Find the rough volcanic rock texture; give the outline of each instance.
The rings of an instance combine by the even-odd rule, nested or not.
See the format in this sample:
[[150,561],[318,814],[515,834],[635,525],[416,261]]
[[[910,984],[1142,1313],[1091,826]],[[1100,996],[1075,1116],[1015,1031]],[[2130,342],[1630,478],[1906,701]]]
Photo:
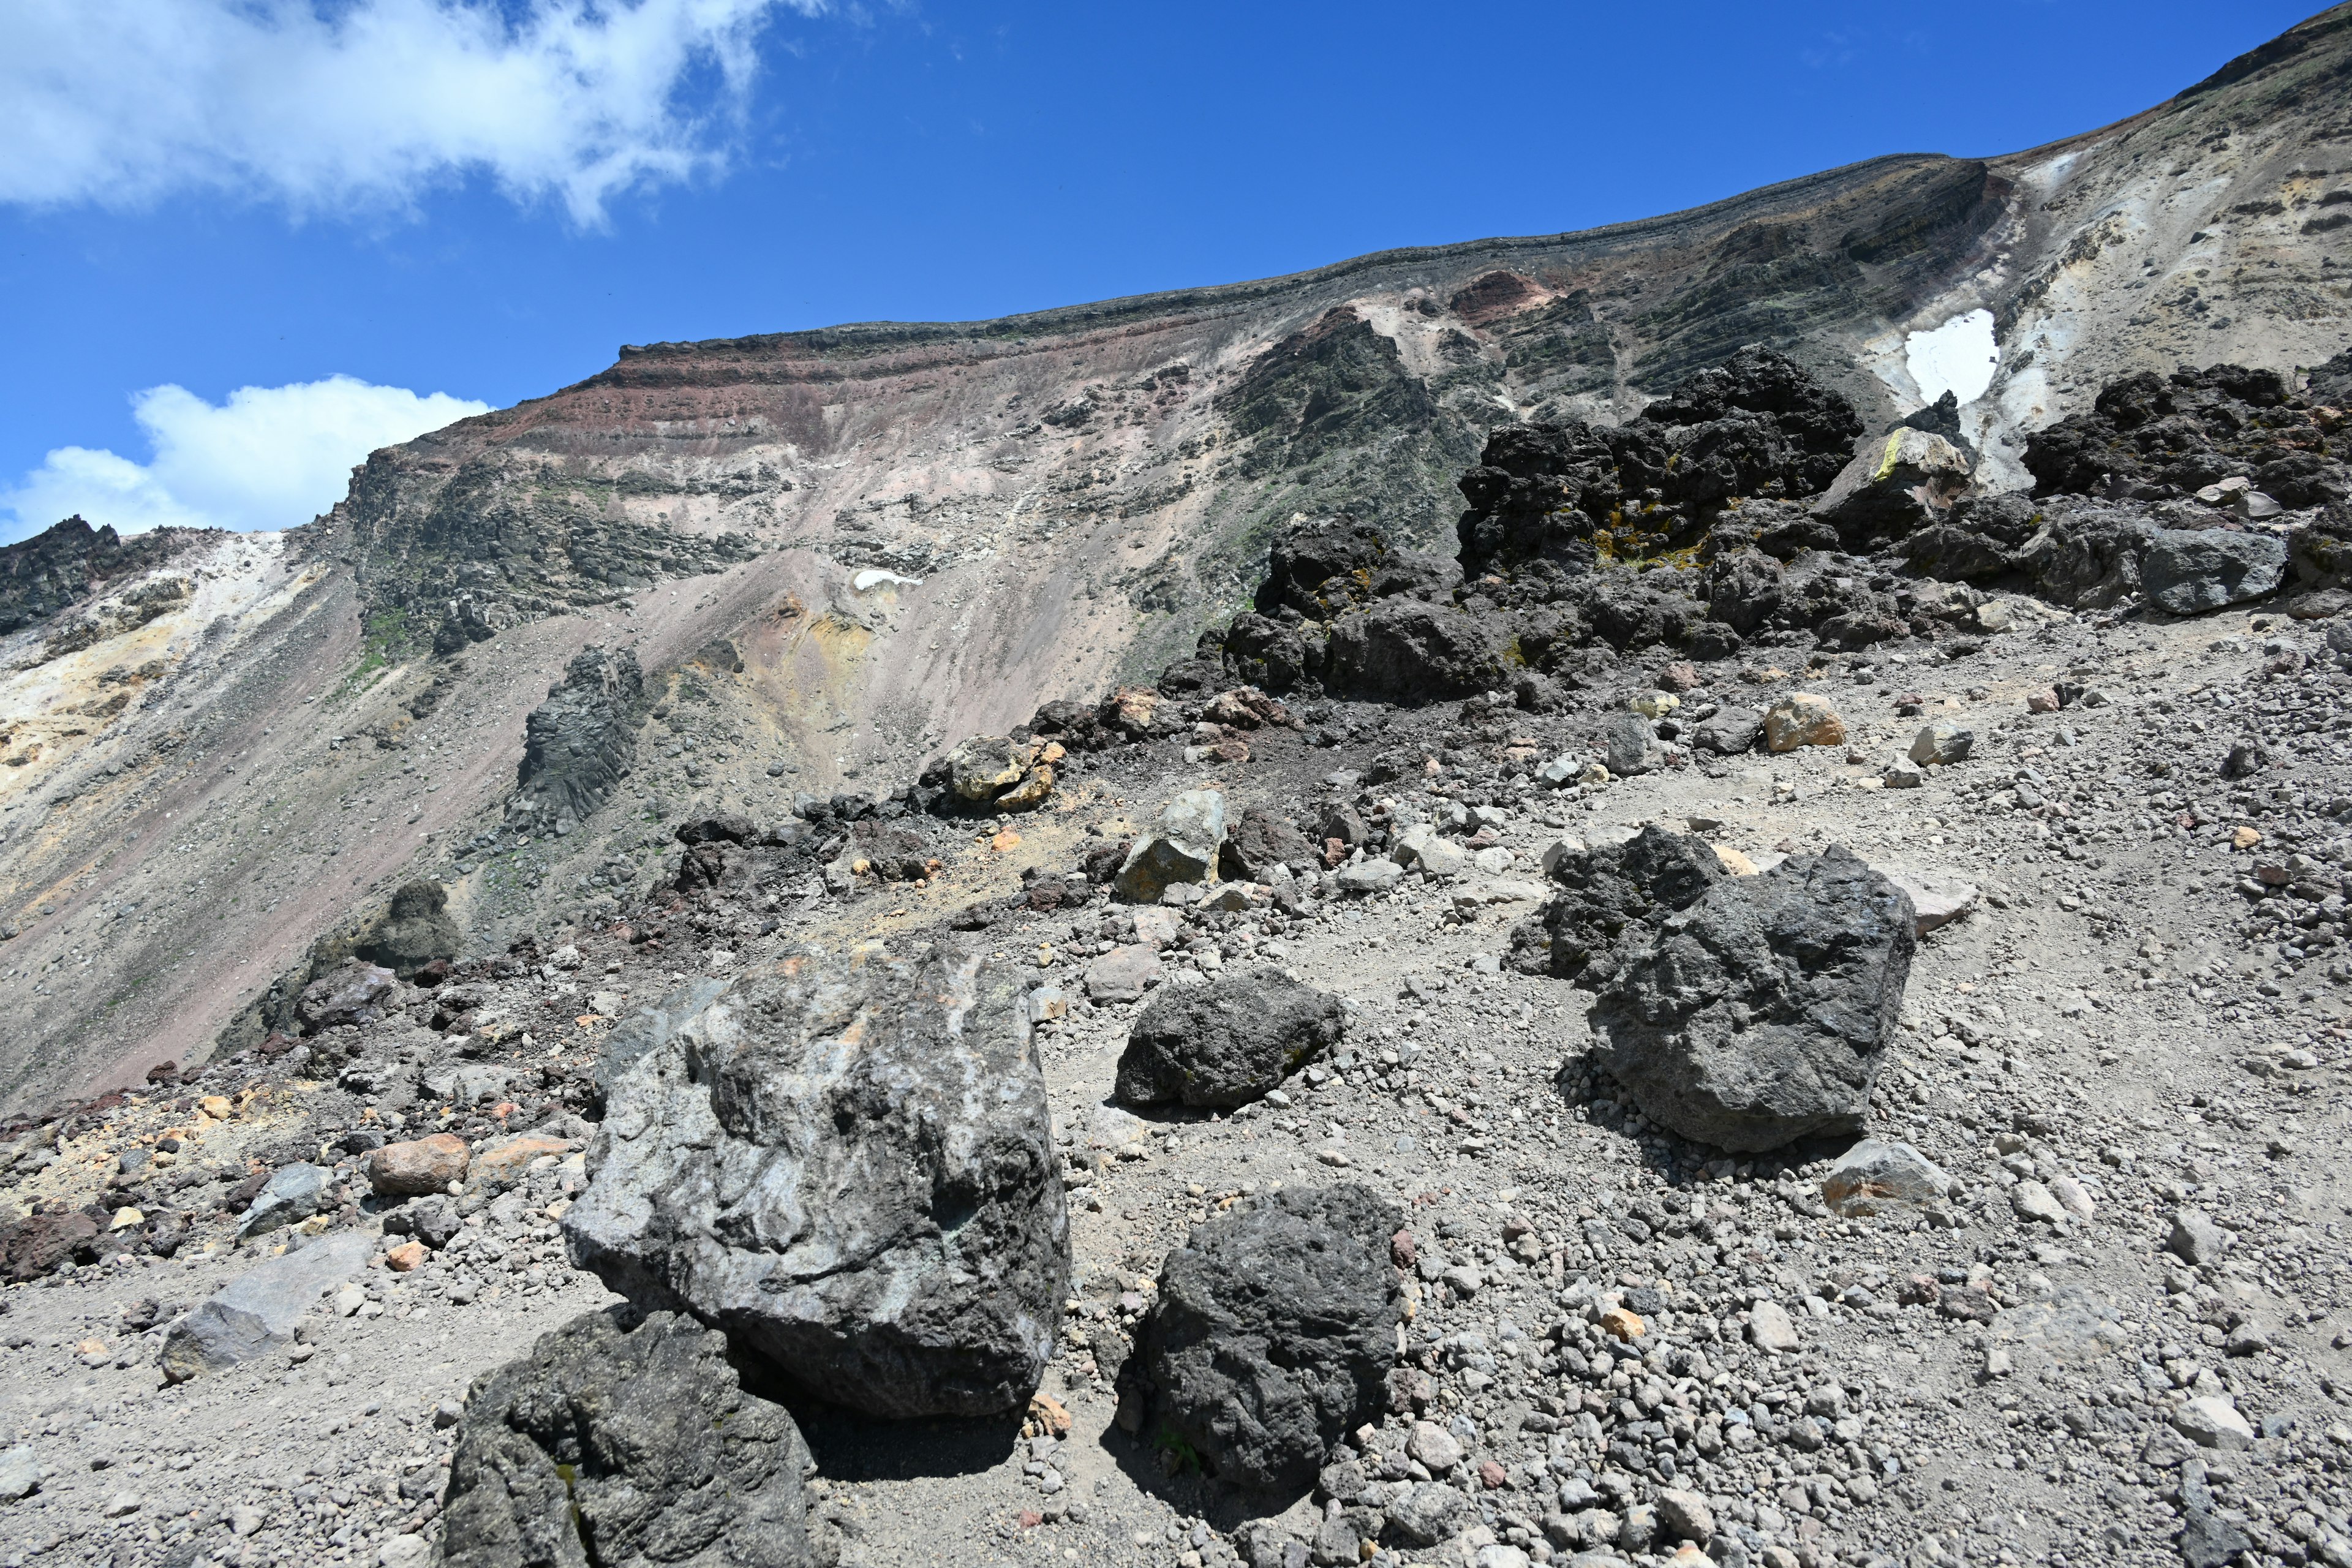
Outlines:
[[1382,1407],[1402,1294],[1389,1240],[1404,1224],[1401,1211],[1366,1187],[1349,1184],[1320,1189],[1286,1188],[1198,1226],[1163,1265],[1155,1306],[1139,1342],[1136,1363],[1149,1386],[1146,1441],[1187,1446],[1218,1478],[1251,1489],[1304,1491],[1339,1437]]
[[1562,855],[1550,868],[1551,879],[1564,886],[1537,916],[1514,930],[1510,963],[1520,971],[1597,984],[1612,973],[1620,942],[1640,940],[1645,929],[1695,902],[1724,876],[1720,861],[1706,841],[1651,824],[1623,842],[1598,844]]
[[1792,858],[1760,876],[1723,879],[1683,912],[1666,918],[1652,945],[1627,962],[1601,993],[1592,1011],[1597,1058],[1652,1120],[1687,1138],[1742,1153],[1777,1148],[1812,1133],[1859,1131],[1885,1044],[1895,1026],[1915,945],[1916,913],[1903,889],[1839,845],[1818,856]]
[[625,1332],[617,1310],[588,1313],[539,1338],[529,1355],[482,1376],[470,1390],[450,1464],[440,1563],[457,1568],[817,1568],[836,1556],[813,1541],[803,1481],[814,1466],[799,1428],[784,1407],[743,1390],[723,1336],[672,1312],[656,1312]]
[[1331,628],[1327,685],[1332,692],[1362,699],[1412,703],[1471,695],[1505,682],[1504,637],[1490,621],[1459,606],[1397,597],[1380,600],[1367,609],[1342,616]]
[[644,677],[634,651],[612,651],[592,647],[572,658],[563,681],[550,689],[549,700],[529,716],[517,802],[530,815],[559,827],[584,819],[611,795],[626,769],[646,704]]
[[749,973],[614,1078],[588,1190],[562,1221],[575,1257],[642,1307],[688,1310],[768,1356],[810,1391],[878,1416],[976,1415],[1018,1407],[1036,1385],[1061,1312],[1070,1267],[1067,1217],[1018,972],[1010,963],[943,945],[900,956],[869,945],[841,955],[798,952]]
[[1337,1045],[1344,1030],[1339,999],[1268,967],[1250,973],[1214,976],[1206,984],[1162,988],[1136,1018],[1118,1067],[1115,1090],[1123,1100],[1149,1104],[1174,1100],[1194,1108],[1230,1108],[1258,1099],[1309,1059]]
[[1642,558],[1694,543],[1727,505],[1747,498],[1798,498],[1823,490],[1849,461],[1863,425],[1848,398],[1824,386],[1786,355],[1751,343],[1724,364],[1694,374],[1670,395],[1620,426],[1576,422],[1507,426],[1490,437],[1479,462],[1460,481],[1471,509],[1458,526],[1464,567],[1468,575],[1545,559],[1579,571],[1602,561]]
[[110,581],[158,567],[199,541],[210,531],[163,527],[122,539],[110,524],[94,529],[77,514],[18,542],[0,547],[0,637],[36,624],[103,588]]
[[2108,384],[2089,410],[2061,420],[2028,438],[2022,460],[2041,495],[2068,493],[2147,500],[2183,498],[2229,477],[2244,477],[2288,508],[2308,507],[2352,498],[2352,475],[2305,400],[2275,371],[2218,363],[2200,371],[2184,367],[2166,376],[2145,371]]

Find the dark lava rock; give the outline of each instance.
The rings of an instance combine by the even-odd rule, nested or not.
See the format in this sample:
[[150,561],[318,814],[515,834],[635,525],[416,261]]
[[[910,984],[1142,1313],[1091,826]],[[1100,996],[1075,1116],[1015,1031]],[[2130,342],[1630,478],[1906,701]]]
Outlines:
[[1227,879],[1251,881],[1270,876],[1276,866],[1311,867],[1318,859],[1315,848],[1290,821],[1261,807],[1245,808],[1237,825],[1231,827],[1220,850],[1220,875]]
[[818,1568],[837,1554],[813,1538],[804,1484],[814,1463],[797,1426],[784,1407],[744,1391],[722,1335],[672,1313],[657,1312],[624,1332],[617,1310],[586,1314],[539,1338],[529,1355],[479,1377],[469,1392],[449,1466],[441,1561],[453,1568]]
[[1067,1215],[1018,966],[944,943],[901,956],[866,947],[840,956],[802,951],[748,971],[611,1079],[606,1117],[591,1153],[591,1185],[562,1219],[574,1258],[644,1309],[686,1310],[770,1357],[809,1391],[876,1416],[977,1415],[1019,1408],[1036,1386],[1059,1322],[1070,1267]]
[[1467,696],[1506,683],[1502,637],[1489,620],[1465,609],[1408,598],[1389,598],[1341,616],[1331,626],[1327,685],[1335,695],[1412,704]]
[[1161,987],[1137,1017],[1118,1068],[1115,1092],[1125,1101],[1142,1104],[1179,1101],[1190,1107],[1232,1108],[1257,1099],[1310,1059],[1336,1046],[1343,1035],[1343,1012],[1339,998],[1286,977],[1279,969],[1268,967],[1249,973],[1219,975],[1202,985]]
[[589,647],[572,658],[563,681],[550,689],[549,700],[529,715],[516,795],[508,814],[562,832],[583,821],[611,796],[628,765],[647,705],[642,671],[634,651]]
[[2183,368],[2166,377],[2144,371],[2107,384],[2089,409],[2030,436],[2021,461],[2036,479],[2036,495],[2074,494],[2152,501],[2188,496],[2225,478],[2242,474],[2291,510],[2352,498],[2352,468],[2326,454],[2327,443],[2311,417],[2311,402],[2292,393],[2284,377],[2274,372],[2221,363],[2200,371]]
[[2306,378],[2305,395],[2311,404],[2339,408],[2352,407],[2352,349],[2339,353],[2311,371]]
[[1328,1454],[1343,1435],[1382,1411],[1402,1298],[1399,1275],[1389,1258],[1390,1237],[1404,1225],[1401,1211],[1366,1187],[1349,1184],[1320,1189],[1290,1188],[1255,1199],[1193,1229],[1183,1247],[1169,1254],[1128,1375],[1140,1377],[1149,1405],[1142,1436],[1148,1443],[1189,1448],[1217,1478],[1245,1488],[1301,1494],[1312,1486]]
[[1648,949],[1630,957],[1601,993],[1592,1011],[1596,1057],[1650,1119],[1686,1138],[1740,1152],[1774,1149],[1812,1133],[1858,1131],[1885,1045],[1895,1028],[1916,942],[1916,915],[1906,893],[1843,847],[1834,845],[1819,856],[1792,858],[1760,876],[1721,879],[1683,911],[1665,919]]
[[1521,972],[1598,983],[1612,971],[1615,949],[1632,934],[1637,942],[1645,927],[1691,905],[1725,876],[1719,858],[1703,838],[1674,833],[1653,823],[1622,843],[1601,844],[1563,857],[1551,868],[1551,878],[1565,887],[1537,917],[1522,922],[1514,931],[1508,962]]
[[153,569],[206,537],[212,531],[162,527],[122,539],[110,524],[94,529],[77,514],[28,538],[0,548],[0,636],[18,631],[104,589],[108,582]]
[[2009,550],[1982,532],[1962,524],[1947,521],[1922,528],[1903,541],[1903,554],[1913,570],[1921,575],[1949,582],[1969,582],[1996,576],[2011,568]]
[[1719,558],[1706,572],[1706,585],[1709,618],[1725,624],[1745,636],[1762,625],[1780,608],[1782,574],[1780,563],[1757,551],[1743,551]]
[[1752,750],[1761,731],[1762,715],[1759,710],[1734,704],[1725,704],[1706,719],[1698,720],[1690,726],[1693,746],[1726,755],[1739,755]]
[[2278,589],[2284,578],[2288,561],[2288,542],[2273,534],[2214,530],[2164,530],[2157,531],[2140,563],[2141,584],[2150,603],[2170,615],[2191,616],[2267,596]]
[[1507,425],[1490,436],[1480,460],[1459,482],[1470,508],[1458,527],[1465,573],[1473,576],[1546,559],[1575,571],[1589,571],[1603,560],[1633,560],[1695,543],[1733,499],[1807,497],[1825,489],[1849,459],[1864,426],[1848,401],[1774,350],[1750,344],[1724,364],[1695,373],[1670,395],[1620,426],[1593,426],[1580,421]]
[[2139,564],[2158,530],[2139,510],[2119,506],[2052,505],[2045,510],[2042,527],[2012,555],[2013,564],[2032,577],[2038,595],[2066,606],[2091,609],[2106,609],[2139,589]]
[[446,912],[447,890],[440,882],[419,879],[403,885],[393,896],[386,912],[355,950],[359,958],[391,970],[398,978],[410,979],[433,961],[455,958],[462,949],[463,934],[456,921]]
[[1254,602],[1261,616],[1276,616],[1286,607],[1309,621],[1328,622],[1345,610],[1398,594],[1444,594],[1461,578],[1460,566],[1443,558],[1398,549],[1381,529],[1344,513],[1297,524],[1276,541],[1270,552],[1267,573],[1255,592]]

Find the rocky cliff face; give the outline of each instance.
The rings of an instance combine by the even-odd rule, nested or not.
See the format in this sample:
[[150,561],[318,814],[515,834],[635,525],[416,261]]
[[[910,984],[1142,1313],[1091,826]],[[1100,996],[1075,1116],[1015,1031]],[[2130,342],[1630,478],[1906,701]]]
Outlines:
[[[1,552],[7,768],[0,769],[0,962],[26,1001],[0,1034],[0,1092],[28,1100],[135,1078],[161,1058],[196,1056],[327,929],[366,920],[391,889],[421,871],[453,882],[452,916],[483,937],[580,912],[640,874],[659,822],[689,804],[776,816],[797,796],[898,784],[965,734],[1004,731],[1050,698],[1086,698],[1181,655],[1245,604],[1276,531],[1300,514],[1370,517],[1399,547],[1454,552],[1462,478],[1500,427],[1530,421],[1629,426],[1650,402],[1751,342],[1774,348],[1848,399],[1874,431],[1922,408],[1912,335],[1986,310],[1999,360],[1986,392],[1942,416],[1996,482],[2024,488],[2023,443],[2126,372],[2228,362],[2276,371],[2319,363],[2352,342],[2345,247],[2352,230],[2352,9],[2337,7],[2136,119],[2053,146],[2000,158],[1885,157],[1676,215],[1581,233],[1381,253],[1286,279],[1154,295],[979,323],[876,325],[632,349],[590,381],[372,456],[333,512],[288,537],[95,545],[58,533]],[[499,833],[547,689],[590,644],[635,659],[646,687],[599,735],[597,802],[534,815],[531,842]]]

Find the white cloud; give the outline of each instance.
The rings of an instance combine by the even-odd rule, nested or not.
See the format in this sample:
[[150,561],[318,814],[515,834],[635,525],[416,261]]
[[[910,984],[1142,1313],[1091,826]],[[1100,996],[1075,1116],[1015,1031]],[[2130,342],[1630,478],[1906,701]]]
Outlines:
[[6,0],[0,18],[0,202],[126,207],[193,190],[279,201],[299,214],[407,204],[434,184],[484,173],[517,200],[558,199],[581,224],[599,222],[607,201],[623,191],[684,179],[718,165],[755,68],[754,35],[779,5],[809,16],[827,9],[826,0]]
[[426,395],[341,375],[271,388],[240,387],[217,406],[175,384],[153,387],[133,396],[133,415],[152,448],[152,460],[142,464],[103,449],[57,447],[20,485],[0,496],[16,518],[9,537],[26,537],[73,514],[126,533],[164,525],[276,530],[306,522],[343,498],[352,469],[372,452],[489,409],[489,405],[438,393]]

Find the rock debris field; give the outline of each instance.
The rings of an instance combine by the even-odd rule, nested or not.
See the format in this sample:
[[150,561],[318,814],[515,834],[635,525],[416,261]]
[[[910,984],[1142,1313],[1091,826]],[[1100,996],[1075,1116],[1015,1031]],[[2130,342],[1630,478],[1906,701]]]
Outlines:
[[[2249,372],[2133,384],[2046,446],[2034,496],[1974,494],[1967,451],[1927,428],[1873,434],[1788,363],[1752,349],[1679,392],[1641,431],[1507,430],[1469,477],[1460,561],[1391,551],[1372,519],[1303,519],[1276,547],[1257,605],[1153,686],[1052,705],[1011,737],[975,737],[884,799],[805,799],[788,823],[697,815],[621,917],[469,953],[429,886],[397,899],[376,942],[303,990],[295,1030],[14,1131],[0,1333],[0,1562],[11,1564],[1008,1564],[1756,1565],[2172,1563],[2352,1568],[2346,878],[2352,875],[2352,637],[2341,614],[2342,464],[2268,455],[2244,430],[2333,431],[2334,405]],[[2116,458],[2165,397],[2194,406],[2169,455]]]

